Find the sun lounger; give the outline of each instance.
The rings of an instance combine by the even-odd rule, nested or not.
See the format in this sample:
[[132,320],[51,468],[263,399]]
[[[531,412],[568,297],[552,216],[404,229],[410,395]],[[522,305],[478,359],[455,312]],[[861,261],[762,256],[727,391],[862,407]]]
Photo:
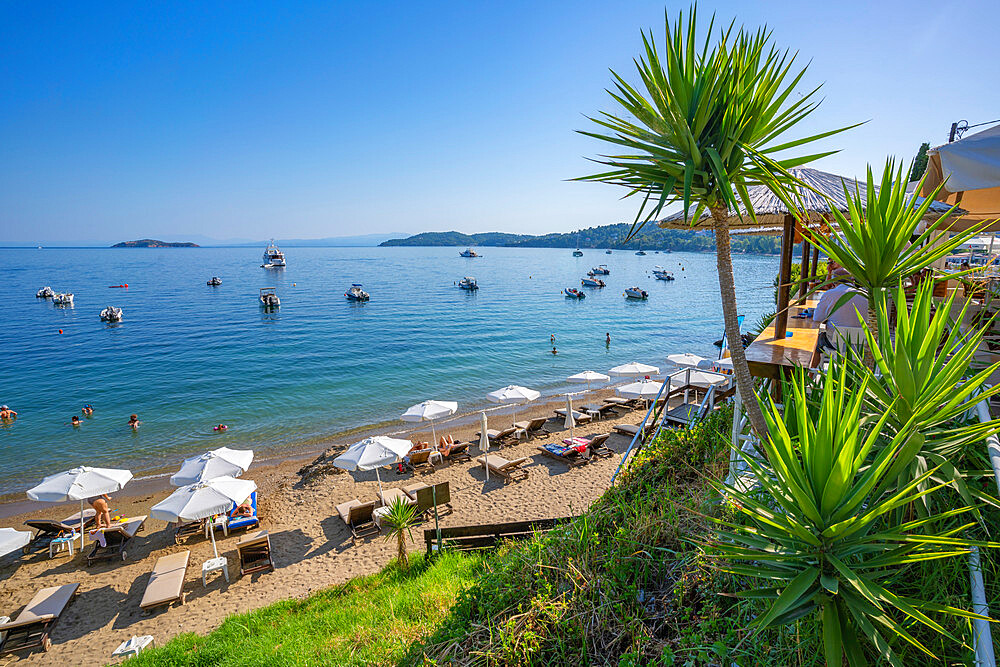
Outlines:
[[[629,437],[634,437],[640,430],[640,425],[624,424],[620,424],[613,427],[613,431]],[[646,423],[643,428],[644,434],[643,432],[643,437],[653,430],[654,425],[650,423]]]
[[537,450],[544,455],[562,461],[571,467],[575,467],[589,462],[589,452],[586,445],[583,446],[584,451],[582,452],[576,447],[559,443],[549,443],[547,444],[538,446]]
[[414,504],[415,501],[402,489],[398,488],[390,488],[379,492],[379,498],[383,506],[388,507],[397,499],[402,500],[405,504],[410,505]]
[[149,577],[143,597],[139,605],[141,609],[147,612],[153,608],[178,602],[183,606],[186,596],[183,592],[183,586],[190,555],[190,550],[185,551],[164,556],[158,558]]
[[610,448],[606,443],[611,433],[597,434],[591,438],[586,439],[592,455],[603,458],[613,456],[615,452]]
[[531,459],[524,457],[511,461],[494,454],[490,454],[487,456],[480,456],[475,461],[485,468],[488,459],[489,473],[501,476],[506,481],[510,481],[527,478],[529,472],[521,467]]
[[[40,519],[24,521],[25,525],[36,531],[30,543],[23,548],[24,553],[43,548],[47,548],[52,539],[78,531],[80,527],[80,513],[78,512],[60,521]],[[88,508],[83,513],[85,528],[93,524],[96,518],[96,510]]]
[[257,492],[253,491],[250,497],[250,504],[252,512],[250,516],[236,516],[235,513],[239,507],[235,503],[227,518],[229,532],[236,529],[248,529],[259,525],[257,501]]
[[404,460],[405,463],[410,469],[415,471],[419,469],[426,468],[433,469],[433,465],[430,461],[430,456],[433,450],[429,448],[410,452]]
[[119,556],[123,562],[127,557],[127,548],[130,542],[143,527],[147,516],[142,515],[137,517],[130,518],[123,522],[117,522],[110,528],[103,529],[105,543],[104,547],[99,542],[95,542],[93,549],[87,557],[87,565],[89,566],[95,561],[112,559]]
[[267,571],[275,569],[271,554],[268,530],[261,530],[246,535],[238,541],[236,547],[240,565],[241,576],[258,572]]
[[615,410],[617,406],[613,404],[603,403],[605,404],[590,404],[582,406],[582,410],[595,419],[603,419],[610,413],[616,413]]
[[50,632],[71,600],[76,594],[80,584],[67,584],[40,590],[31,600],[14,620],[1,626],[4,634],[3,638],[0,642],[0,655],[38,647],[47,652],[51,645]]
[[[591,415],[574,410],[573,413],[574,422],[579,425],[589,423],[592,419]],[[560,408],[553,411],[558,418],[565,419],[567,412],[565,408]]]
[[376,504],[374,500],[362,504],[357,498],[336,506],[338,514],[347,526],[351,529],[352,540],[355,544],[360,537],[379,533],[379,529],[374,520],[373,513]]
[[537,435],[542,434],[548,435],[550,433],[544,428],[548,418],[544,417],[528,420],[527,421],[515,422],[514,425],[515,428],[523,431],[527,440],[529,440]]
[[205,525],[203,520],[194,521],[179,523],[174,533],[174,538],[175,544],[180,544],[192,537],[200,535],[205,535]]
[[424,485],[423,488],[415,489],[411,494],[415,501],[416,505],[416,513],[420,515],[426,515],[433,511],[435,507],[445,506],[449,513],[454,510],[450,502],[450,487],[449,482],[442,482],[432,486]]
[[441,450],[442,458],[444,460],[452,460],[456,461],[463,460],[472,460],[468,450],[469,442],[454,442],[446,454]]
[[[489,429],[487,431],[487,436],[491,445],[499,447],[506,443],[505,441],[514,439],[514,435],[517,429],[512,426],[501,430]],[[476,432],[475,436],[478,440],[481,436],[481,432]]]

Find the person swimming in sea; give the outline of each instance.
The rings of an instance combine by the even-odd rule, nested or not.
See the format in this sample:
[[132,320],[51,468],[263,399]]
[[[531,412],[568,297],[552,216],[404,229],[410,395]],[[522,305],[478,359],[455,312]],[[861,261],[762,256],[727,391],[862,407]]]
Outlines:
[[555,335],[553,332],[550,336],[550,342],[554,347],[555,341]]
[[6,405],[2,405],[0,408],[0,420],[13,420],[17,418],[18,413],[12,410]]
[[607,332],[606,335],[606,346],[609,346],[611,342],[611,337],[609,332]]
[[553,346],[551,352],[551,354],[555,355],[558,354],[557,350],[555,346]]
[[74,415],[71,418],[71,425],[75,427],[79,427],[81,424],[80,416]]
[[94,412],[91,404],[87,404],[83,406],[81,411],[83,415],[88,417],[92,416],[93,412]]
[[128,426],[135,430],[139,428],[141,422],[139,420],[137,414],[131,414],[128,422]]

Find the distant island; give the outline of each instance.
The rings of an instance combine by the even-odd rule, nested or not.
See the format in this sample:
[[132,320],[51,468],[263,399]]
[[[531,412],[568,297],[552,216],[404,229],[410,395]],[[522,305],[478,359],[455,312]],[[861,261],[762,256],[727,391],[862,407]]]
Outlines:
[[[454,231],[446,232],[427,232],[400,239],[393,239],[382,242],[381,247],[403,246],[514,247],[566,248],[628,250],[711,252],[715,249],[714,235],[710,232],[662,229],[654,224],[646,224],[627,244],[624,240],[633,226],[628,223],[619,223],[583,229],[572,232],[541,235],[530,235],[493,232],[466,234]],[[731,243],[733,252],[753,254],[778,254],[780,247],[780,236],[755,236],[734,234]]]
[[143,239],[139,240],[121,242],[113,245],[112,248],[192,248],[201,247],[196,244],[189,242],[167,242],[151,239]]

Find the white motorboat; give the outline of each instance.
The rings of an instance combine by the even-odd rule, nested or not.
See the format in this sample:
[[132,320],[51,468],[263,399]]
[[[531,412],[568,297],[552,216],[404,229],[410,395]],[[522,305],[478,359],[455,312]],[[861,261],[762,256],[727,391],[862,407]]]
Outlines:
[[596,267],[591,269],[590,275],[609,275],[610,271],[606,264],[601,264]]
[[608,255],[612,254],[612,250],[609,249],[605,251],[605,254],[609,254]]
[[483,256],[479,254],[470,247],[465,250],[460,252],[460,257],[473,258],[479,257]]
[[266,248],[263,255],[263,263],[262,268],[283,268],[286,266],[285,257],[278,247],[272,239]]
[[100,312],[100,317],[101,321],[110,322],[120,322],[123,318],[123,312],[121,308],[112,306],[108,306]]
[[464,290],[472,291],[479,290],[476,278],[472,277],[465,277],[458,282],[458,287]]
[[52,298],[53,304],[58,305],[72,305],[73,303],[74,295],[71,293],[56,293]]
[[572,253],[574,257],[582,257],[584,253],[581,249],[577,248],[577,249],[572,252],[574,253]]
[[222,284],[222,280],[218,277],[217,276],[213,276],[212,278],[208,280],[206,284],[210,286],[217,286]]
[[564,291],[565,296],[570,298],[581,299],[585,298],[586,294],[575,288],[566,288]]
[[36,298],[51,298],[56,295],[50,286],[45,286],[36,292]]
[[259,288],[259,301],[262,308],[271,309],[280,307],[280,300],[275,292],[275,288],[272,288]]
[[370,299],[370,295],[362,289],[362,284],[354,283],[345,294],[345,296],[348,300],[359,301],[367,301]]
[[583,287],[602,288],[606,286],[606,283],[602,280],[593,276],[589,276],[582,279],[581,283]]
[[635,251],[635,255],[640,256],[645,256],[647,253],[640,248],[636,253]]
[[626,288],[625,293],[626,298],[631,299],[637,299],[644,300],[648,298],[648,293],[644,290],[637,287],[629,287],[631,288]]
[[675,280],[672,272],[665,270],[662,266],[656,265],[652,272],[655,278],[659,280],[670,281]]

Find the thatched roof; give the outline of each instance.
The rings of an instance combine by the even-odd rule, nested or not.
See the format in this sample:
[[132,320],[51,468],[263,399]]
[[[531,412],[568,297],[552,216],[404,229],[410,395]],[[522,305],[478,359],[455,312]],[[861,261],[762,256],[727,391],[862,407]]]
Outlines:
[[[809,187],[797,186],[795,190],[800,200],[800,205],[808,215],[811,222],[818,222],[831,214],[830,201],[837,210],[848,210],[847,193],[853,197],[856,191],[863,199],[867,193],[866,184],[852,179],[810,168],[796,168],[789,171]],[[789,212],[788,208],[767,186],[755,186],[748,189],[749,198],[756,215],[756,221],[747,215],[741,205],[739,214],[733,213],[729,218],[730,227],[735,231],[740,229],[753,230],[746,233],[757,234],[780,233],[780,228]],[[706,213],[697,221],[685,220],[683,210],[664,218],[656,223],[662,228],[683,229],[711,229],[712,218]],[[948,212],[951,206],[935,201],[928,211],[927,218],[937,218]],[[922,202],[923,198],[917,197],[917,202]]]

